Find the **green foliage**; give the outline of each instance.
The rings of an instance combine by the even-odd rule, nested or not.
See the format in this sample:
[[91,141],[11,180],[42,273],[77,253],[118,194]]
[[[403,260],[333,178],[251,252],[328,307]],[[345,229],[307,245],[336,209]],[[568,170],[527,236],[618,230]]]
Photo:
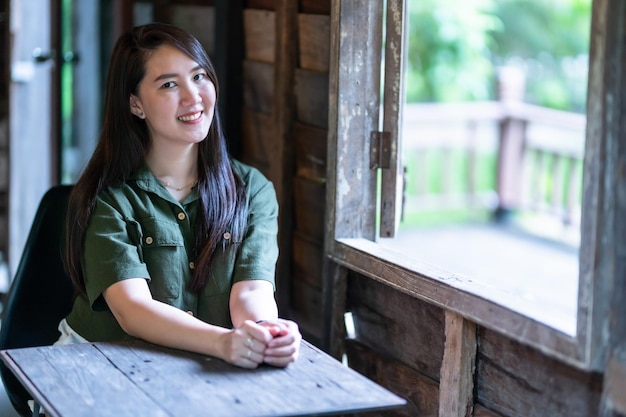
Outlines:
[[409,24],[407,98],[409,102],[424,101],[460,101],[485,99],[490,91],[487,84],[476,80],[487,80],[492,74],[493,68],[490,58],[490,40],[489,33],[497,28],[498,21],[494,16],[484,11],[492,6],[493,0],[409,0]]
[[587,61],[589,44],[591,0],[428,0],[409,0],[409,17],[408,70],[406,84],[408,102],[444,102],[495,99],[495,69],[505,64],[520,67],[527,76],[525,101],[553,108],[584,112],[586,99]]

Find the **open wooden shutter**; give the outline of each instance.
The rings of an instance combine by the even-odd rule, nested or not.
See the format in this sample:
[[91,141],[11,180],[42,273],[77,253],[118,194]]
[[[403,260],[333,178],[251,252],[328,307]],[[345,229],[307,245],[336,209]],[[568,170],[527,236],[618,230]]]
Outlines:
[[384,67],[383,103],[383,113],[382,132],[373,132],[372,137],[372,149],[377,146],[378,152],[376,160],[381,172],[380,227],[379,236],[389,238],[394,237],[399,225],[402,202],[403,178],[403,169],[401,161],[401,143],[402,111],[405,97],[404,90],[404,69],[406,53],[405,49],[406,39],[405,33],[406,21],[406,0],[386,0],[386,19]]

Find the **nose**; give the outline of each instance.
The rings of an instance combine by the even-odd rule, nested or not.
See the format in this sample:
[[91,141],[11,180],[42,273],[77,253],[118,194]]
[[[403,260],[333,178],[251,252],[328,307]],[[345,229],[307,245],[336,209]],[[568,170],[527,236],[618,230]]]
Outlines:
[[184,86],[181,90],[181,95],[180,102],[181,100],[181,105],[185,106],[189,106],[197,103],[201,101],[200,91],[196,85],[191,83]]

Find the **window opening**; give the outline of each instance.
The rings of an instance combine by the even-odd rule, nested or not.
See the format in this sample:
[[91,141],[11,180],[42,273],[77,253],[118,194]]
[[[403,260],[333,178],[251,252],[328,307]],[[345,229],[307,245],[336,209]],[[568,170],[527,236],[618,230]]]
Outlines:
[[591,0],[565,0],[547,3],[540,0],[477,0],[462,2],[450,0],[407,0],[408,18],[408,38],[406,76],[406,101],[403,113],[401,158],[405,173],[400,226],[397,237],[379,241],[407,255],[464,277],[493,295],[495,301],[568,334],[575,335],[578,288],[581,200]]

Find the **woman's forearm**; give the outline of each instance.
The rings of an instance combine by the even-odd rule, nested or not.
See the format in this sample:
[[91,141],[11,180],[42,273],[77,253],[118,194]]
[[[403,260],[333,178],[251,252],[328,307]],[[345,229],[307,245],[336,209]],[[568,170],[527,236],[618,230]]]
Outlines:
[[244,281],[236,283],[231,290],[230,305],[231,319],[235,328],[241,326],[245,320],[259,321],[260,320],[275,320],[278,316],[278,309],[274,297],[273,287],[271,283],[267,281],[256,280],[254,281]]

